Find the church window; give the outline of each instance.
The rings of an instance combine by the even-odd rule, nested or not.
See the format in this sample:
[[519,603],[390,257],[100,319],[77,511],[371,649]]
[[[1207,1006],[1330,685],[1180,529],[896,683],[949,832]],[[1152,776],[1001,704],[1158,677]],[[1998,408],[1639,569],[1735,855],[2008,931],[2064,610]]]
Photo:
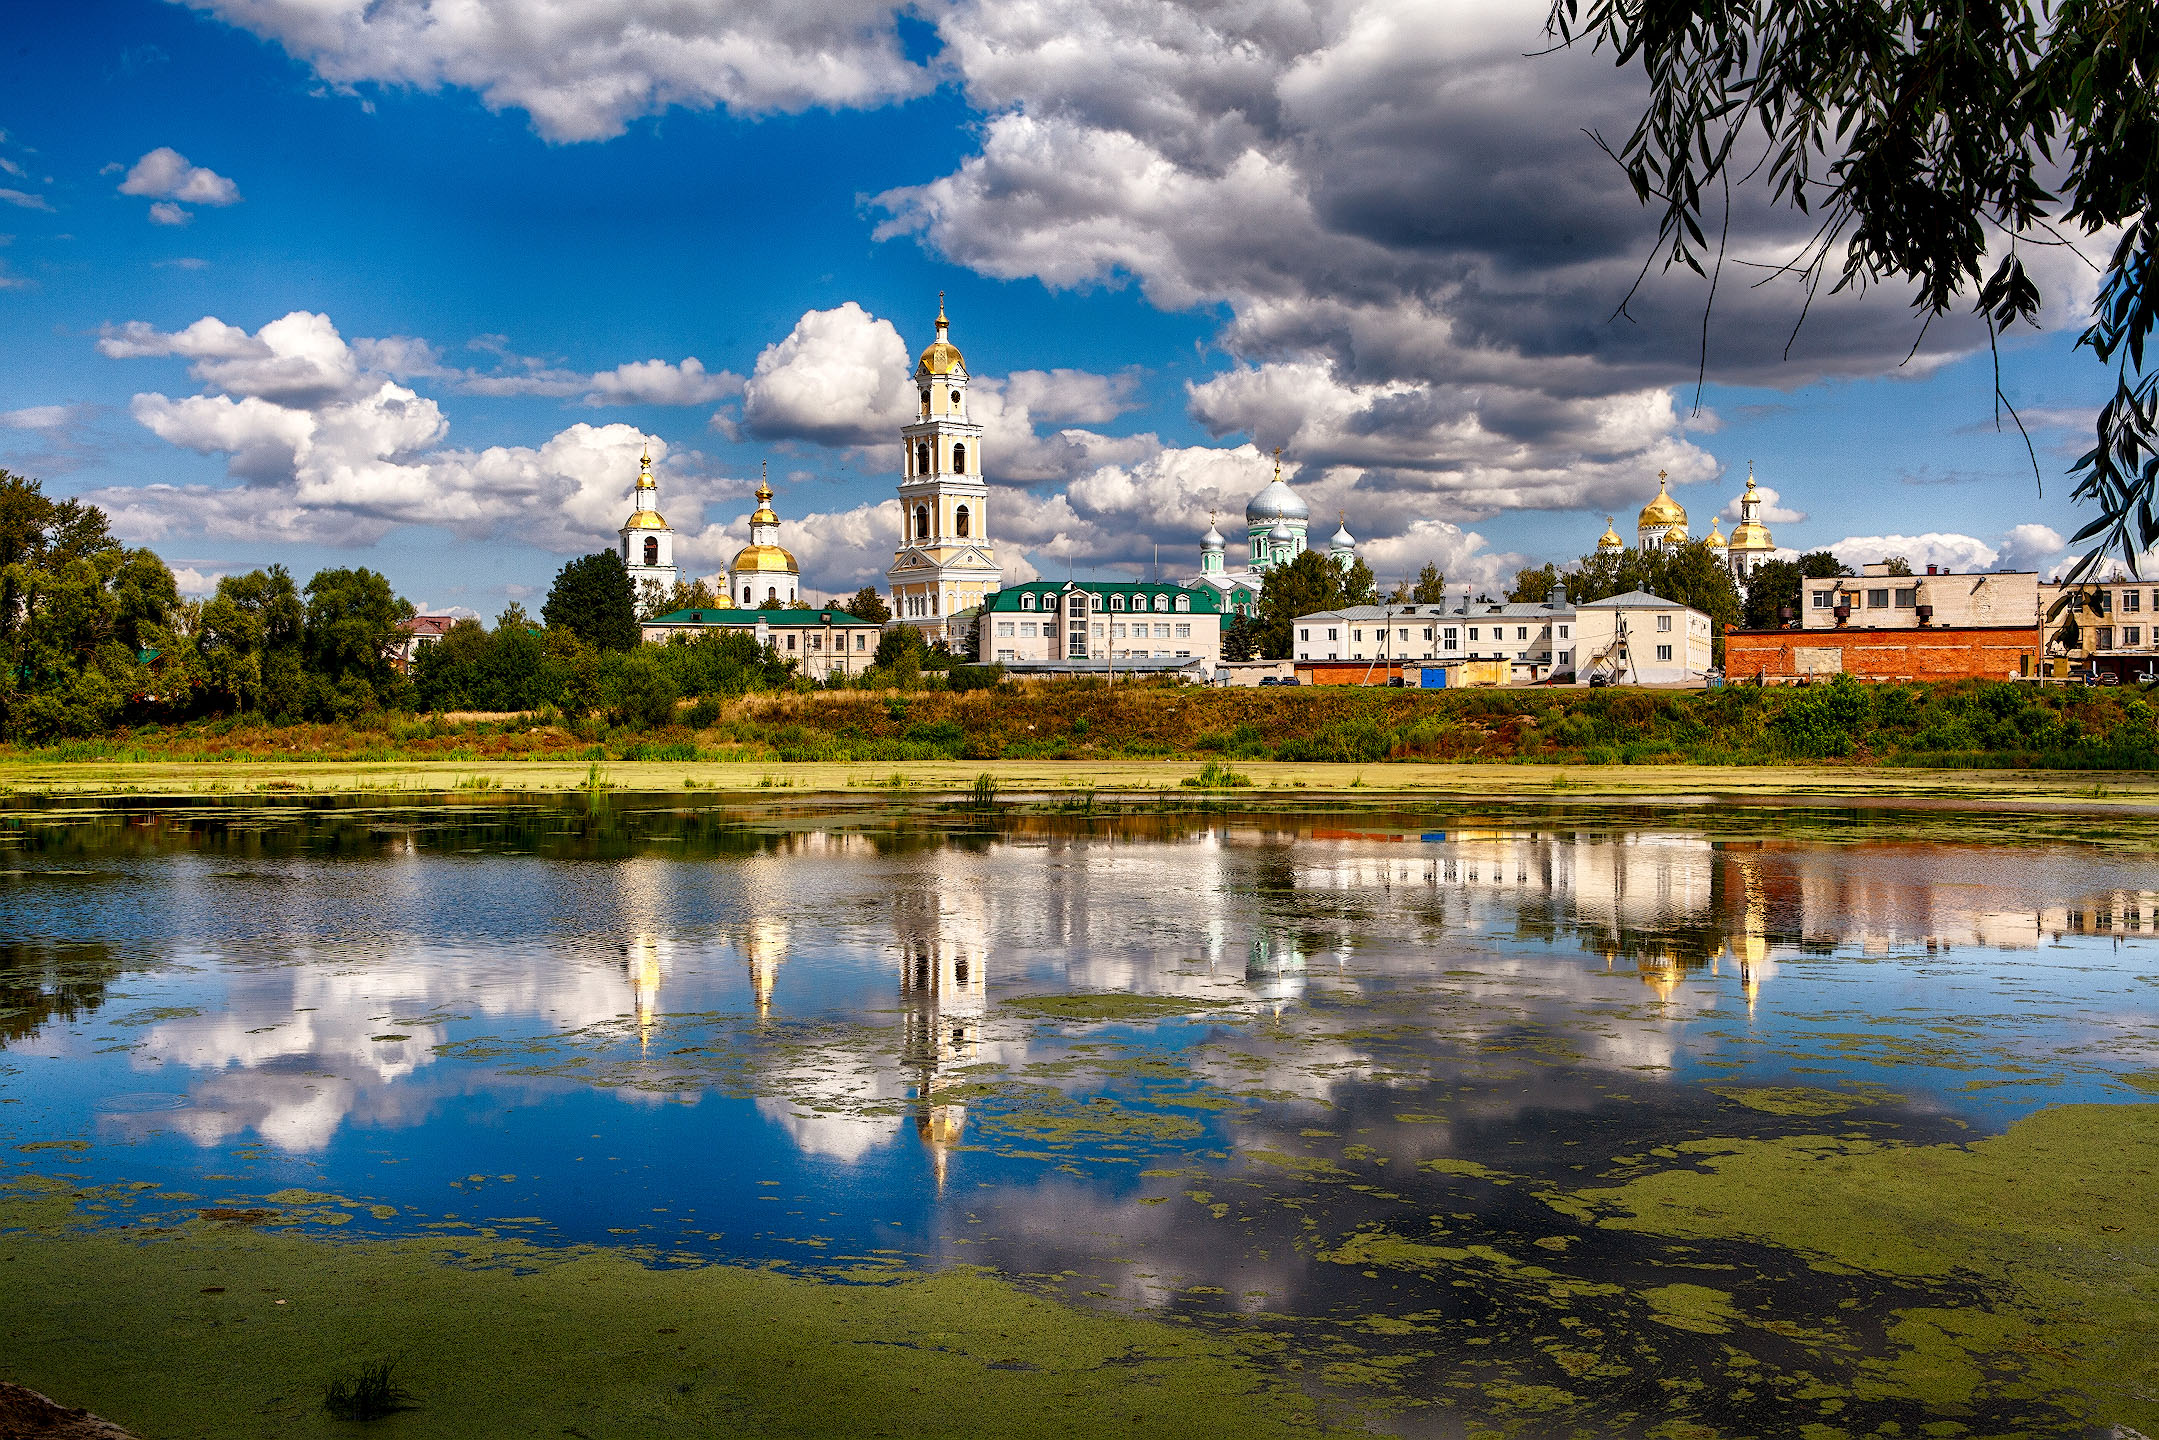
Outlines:
[[921,414],[927,418],[930,412],[931,391],[925,387],[920,393],[921,401]]
[[955,516],[955,525],[956,535],[961,538],[967,538],[970,534],[970,517],[969,506],[962,505],[957,508]]
[[767,604],[776,603],[778,599],[778,594],[776,588],[768,587],[767,598]]
[[930,520],[928,507],[924,505],[918,505],[915,510],[915,525],[916,537],[917,541],[928,540],[930,533]]
[[752,603],[752,589],[748,586],[744,586],[742,592],[742,602],[746,606]]
[[929,598],[929,611],[930,615],[934,616],[938,614],[938,596],[936,592],[932,592]]
[[915,450],[915,471],[917,475],[927,475],[930,470],[930,448],[927,442],[919,442]]
[[644,542],[644,566],[658,566],[659,544],[657,537],[647,536]]
[[961,391],[954,389],[949,392],[951,404],[956,408],[960,406],[961,402]]
[[955,474],[966,474],[966,452],[963,444],[955,444],[953,448],[953,469]]

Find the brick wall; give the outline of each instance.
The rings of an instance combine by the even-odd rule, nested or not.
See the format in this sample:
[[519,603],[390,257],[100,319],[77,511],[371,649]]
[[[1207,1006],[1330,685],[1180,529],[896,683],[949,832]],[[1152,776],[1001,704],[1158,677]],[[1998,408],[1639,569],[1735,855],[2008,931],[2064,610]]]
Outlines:
[[1934,627],[1922,629],[1868,629],[1749,631],[1728,630],[1725,635],[1724,671],[1733,684],[1760,677],[1772,683],[1844,673],[1866,680],[1942,681],[1973,678],[2002,679],[2036,671],[2040,649],[2036,626]]

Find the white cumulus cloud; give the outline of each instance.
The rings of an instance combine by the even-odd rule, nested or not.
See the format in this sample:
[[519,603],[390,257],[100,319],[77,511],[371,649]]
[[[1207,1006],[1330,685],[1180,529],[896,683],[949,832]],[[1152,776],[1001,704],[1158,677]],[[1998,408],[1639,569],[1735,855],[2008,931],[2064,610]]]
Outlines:
[[228,206],[239,202],[242,198],[234,181],[205,167],[195,166],[172,147],[160,147],[145,154],[128,172],[118,188],[121,194],[210,206]]
[[765,439],[805,439],[824,444],[858,446],[897,443],[897,428],[915,418],[915,392],[910,380],[910,352],[891,322],[870,314],[850,300],[835,309],[805,313],[785,338],[762,350],[744,387],[743,417],[750,434]]
[[562,143],[619,135],[628,122],[675,106],[750,114],[871,106],[927,92],[935,80],[929,70],[907,59],[897,31],[898,7],[883,0],[825,0],[810,6],[787,0],[731,0],[724,4],[656,0],[424,0],[183,0],[192,7],[278,43],[332,84],[468,88],[493,110],[523,109],[540,135]]

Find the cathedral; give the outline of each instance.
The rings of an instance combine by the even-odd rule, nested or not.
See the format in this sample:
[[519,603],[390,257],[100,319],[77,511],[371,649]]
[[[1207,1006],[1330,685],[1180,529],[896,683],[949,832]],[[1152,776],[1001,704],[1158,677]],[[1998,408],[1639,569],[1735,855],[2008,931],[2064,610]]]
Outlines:
[[966,404],[969,376],[960,351],[949,340],[949,325],[941,294],[933,341],[921,354],[912,377],[920,398],[917,418],[902,428],[901,532],[893,563],[887,573],[893,618],[921,630],[927,639],[958,643],[966,638],[951,625],[951,616],[974,609],[1001,586],[1002,572],[989,537],[982,426],[969,419]]
[[799,566],[794,556],[779,544],[779,520],[770,503],[774,495],[768,481],[762,478],[755,494],[759,505],[750,518],[750,544],[737,552],[727,571],[726,595],[730,603],[749,609],[772,603],[793,609],[799,601]]
[[[1775,545],[1765,524],[1760,520],[1762,501],[1750,461],[1745,491],[1739,499],[1740,519],[1728,541],[1715,518],[1705,542],[1726,564],[1742,588],[1761,564],[1774,557]],[[1687,512],[1669,493],[1667,473],[1659,471],[1659,494],[1643,507],[1638,516],[1636,548],[1642,551],[1676,548],[1690,542]],[[1596,544],[1599,554],[1627,548],[1611,517],[1607,517],[1607,528]]]
[[[1246,505],[1247,547],[1240,567],[1233,570],[1226,567],[1226,540],[1211,516],[1209,527],[1201,540],[1201,570],[1191,583],[1192,588],[1213,589],[1221,598],[1224,613],[1242,616],[1251,614],[1269,569],[1288,563],[1308,548],[1310,506],[1285,482],[1277,449],[1272,479]],[[1355,541],[1346,528],[1346,519],[1338,516],[1338,529],[1329,541],[1328,557],[1346,571],[1356,560]]]

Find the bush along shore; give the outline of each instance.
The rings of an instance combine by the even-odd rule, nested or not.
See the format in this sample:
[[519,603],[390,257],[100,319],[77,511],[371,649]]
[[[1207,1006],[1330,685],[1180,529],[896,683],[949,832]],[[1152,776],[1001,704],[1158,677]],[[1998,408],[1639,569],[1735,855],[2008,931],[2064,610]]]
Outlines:
[[1399,761],[1742,765],[1824,761],[1956,768],[2159,769],[2159,708],[2139,689],[2048,688],[2004,682],[1869,686],[1842,678],[1802,689],[1731,687],[1707,692],[1530,690],[1432,692],[1368,689],[1202,689],[1164,684],[1026,683],[970,691],[832,692],[707,696],[631,713],[568,715],[553,709],[502,715],[379,713],[340,723],[273,724],[239,718],[139,727],[97,737],[0,751],[12,759],[167,762],[180,761],[617,760],[782,762],[1165,759],[1373,763]]

